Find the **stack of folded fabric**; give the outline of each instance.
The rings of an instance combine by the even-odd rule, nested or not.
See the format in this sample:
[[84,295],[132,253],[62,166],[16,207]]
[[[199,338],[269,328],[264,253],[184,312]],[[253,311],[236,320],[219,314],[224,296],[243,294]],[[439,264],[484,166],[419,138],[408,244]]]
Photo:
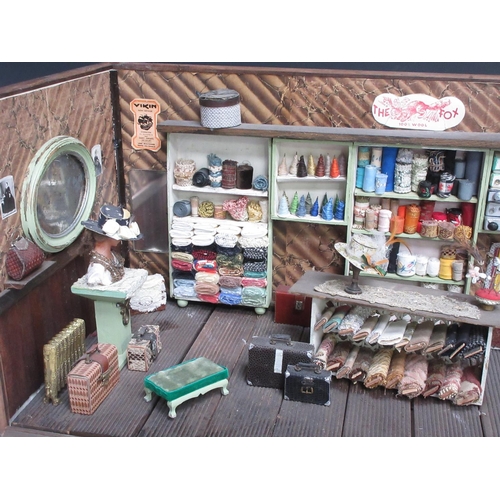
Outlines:
[[373,357],[373,360],[369,368],[364,381],[365,387],[372,389],[379,386],[384,387],[386,383],[390,365],[394,350],[382,348],[376,351]]
[[393,354],[387,375],[385,388],[389,389],[397,389],[404,375],[405,367],[405,363],[407,355],[406,351],[395,351]]
[[409,398],[413,398],[419,396],[425,390],[428,371],[428,362],[424,355],[412,353],[407,356],[405,363],[404,375],[398,386],[398,395],[405,396]]
[[454,399],[458,392],[460,388],[461,381],[463,373],[463,369],[460,363],[454,363],[446,366],[446,371],[445,378],[441,387],[437,394],[440,399],[445,400],[450,400]]
[[423,350],[423,354],[430,354],[435,353],[440,351],[444,348],[448,326],[444,323],[436,323],[431,334],[428,345]]
[[337,343],[329,356],[327,360],[326,369],[333,372],[337,372],[341,368],[344,366],[346,360],[351,348],[352,344],[348,341],[342,341]]
[[476,402],[480,399],[482,392],[481,384],[478,375],[473,367],[469,366],[463,369],[463,371],[459,389],[456,397],[452,400],[456,405],[461,406],[477,403]]
[[320,344],[314,356],[314,362],[321,366],[322,370],[326,368],[327,361],[334,348],[336,343],[334,334],[327,334],[324,335]]
[[390,321],[380,335],[378,339],[378,344],[384,346],[393,346],[397,343],[401,341],[403,337],[407,326],[409,322],[404,319],[400,319],[398,320]]
[[372,363],[375,352],[369,347],[361,346],[359,351],[357,355],[351,370],[349,374],[349,378],[353,383],[359,382],[363,382],[367,375],[369,369]]
[[432,332],[434,328],[434,320],[424,320],[416,326],[412,336],[408,343],[404,348],[407,353],[415,353],[423,350],[427,348]]
[[338,334],[343,337],[351,337],[357,333],[357,332],[362,326],[364,322],[373,312],[371,308],[355,305],[357,306],[352,307],[339,324],[338,329]]
[[364,322],[358,331],[352,335],[352,342],[364,341],[370,335],[377,323],[379,319],[379,315],[369,316]]
[[379,338],[381,334],[387,326],[391,318],[391,315],[387,313],[383,313],[378,317],[378,321],[367,336],[366,341],[368,344],[373,345],[377,343]]
[[345,378],[349,378],[351,372],[355,362],[357,356],[359,352],[361,347],[355,344],[352,344],[343,366],[339,368],[336,374],[337,379]]
[[428,372],[427,376],[426,385],[423,394],[422,392],[423,397],[428,397],[439,392],[444,382],[446,373],[446,366],[445,361],[441,358],[434,358],[429,361],[428,368]]

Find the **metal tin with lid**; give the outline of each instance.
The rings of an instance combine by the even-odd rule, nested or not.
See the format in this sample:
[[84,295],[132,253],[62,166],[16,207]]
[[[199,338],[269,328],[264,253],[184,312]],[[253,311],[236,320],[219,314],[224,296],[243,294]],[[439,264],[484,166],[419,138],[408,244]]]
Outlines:
[[234,127],[241,124],[240,96],[237,91],[229,89],[218,89],[199,94],[200,112],[201,125],[208,128],[212,129]]

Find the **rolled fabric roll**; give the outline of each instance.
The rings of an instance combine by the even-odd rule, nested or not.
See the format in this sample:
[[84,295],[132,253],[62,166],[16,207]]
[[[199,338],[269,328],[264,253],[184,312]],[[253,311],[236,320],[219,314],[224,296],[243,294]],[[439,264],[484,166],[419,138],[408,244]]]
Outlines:
[[447,356],[454,351],[458,336],[459,324],[457,323],[452,323],[448,326],[444,346],[438,353],[439,356]]
[[341,341],[336,344],[332,352],[328,357],[327,362],[326,369],[335,372],[339,369],[344,365],[352,345],[349,341]]
[[463,370],[459,363],[452,363],[454,364],[447,365],[445,378],[441,388],[437,394],[440,399],[445,400],[449,400],[454,398],[458,393],[460,389],[461,382]]
[[427,320],[418,324],[409,342],[405,347],[405,352],[412,353],[424,350],[428,346],[431,335],[434,328],[434,320]]
[[353,383],[359,382],[363,382],[372,363],[374,355],[374,351],[370,347],[361,346],[361,347],[357,355],[352,368],[349,374],[349,378]]
[[360,346],[358,345],[352,344],[348,355],[343,366],[337,371],[336,376],[337,379],[345,378],[349,378],[349,376],[354,365],[355,360],[360,350]]
[[404,376],[398,386],[398,395],[405,396],[409,398],[413,398],[419,396],[424,391],[428,372],[428,362],[426,358],[419,354],[412,353],[407,356],[405,364]]
[[429,342],[427,347],[423,349],[423,354],[429,354],[440,351],[445,346],[446,335],[448,327],[445,323],[435,325],[430,337]]
[[454,360],[463,348],[464,349],[469,339],[471,333],[472,327],[471,325],[466,323],[461,323],[458,329],[457,340],[455,344],[455,348],[451,354],[449,354],[450,359]]
[[370,344],[375,344],[383,331],[389,323],[391,315],[386,313],[380,315],[377,322],[375,326],[365,340]]
[[323,332],[325,333],[330,332],[335,329],[338,328],[341,323],[349,312],[351,308],[349,305],[339,305],[335,310],[332,315],[323,326]]
[[175,216],[180,217],[185,217],[190,215],[191,213],[191,204],[190,200],[180,200],[176,202],[175,202],[173,206],[173,212]]
[[378,340],[378,344],[384,346],[393,346],[403,338],[408,322],[403,319],[389,322],[385,328],[380,335]]
[[482,393],[481,385],[473,367],[466,367],[463,371],[459,389],[457,394],[453,401],[456,405],[461,406],[472,404],[478,401]]
[[385,387],[388,389],[396,389],[401,381],[404,375],[404,371],[405,363],[407,355],[406,351],[395,351],[392,357],[391,362],[388,373]]
[[268,180],[265,176],[261,175],[257,175],[259,176],[256,176],[253,182],[253,185],[254,189],[262,191],[267,191],[268,189]]
[[376,325],[378,321],[379,317],[378,315],[374,315],[367,318],[364,322],[361,327],[352,337],[352,341],[361,341],[366,339]]
[[336,343],[334,334],[328,334],[323,337],[319,347],[314,356],[314,362],[319,364],[323,370],[326,366],[327,360],[334,348]]
[[354,335],[361,327],[364,322],[373,312],[371,308],[360,306],[354,306],[345,316],[342,320],[338,327],[339,335]]
[[375,353],[371,364],[366,375],[364,382],[365,387],[372,389],[379,386],[385,386],[390,365],[393,353],[393,349],[378,349]]
[[193,185],[197,187],[204,187],[209,185],[210,183],[210,173],[208,168],[201,168],[195,172],[193,176],[192,181]]
[[426,381],[426,385],[422,395],[424,398],[432,395],[438,392],[441,388],[443,384],[445,378],[446,372],[446,366],[445,361],[441,358],[434,358],[429,361],[427,378]]
[[395,348],[399,351],[405,347],[409,342],[413,334],[418,323],[416,321],[412,321],[407,324],[405,331],[401,340],[394,345]]

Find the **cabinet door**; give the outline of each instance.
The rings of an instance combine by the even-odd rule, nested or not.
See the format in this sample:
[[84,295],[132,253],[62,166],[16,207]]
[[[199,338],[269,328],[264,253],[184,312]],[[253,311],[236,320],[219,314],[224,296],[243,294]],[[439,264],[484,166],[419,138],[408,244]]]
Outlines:
[[[178,300],[179,305],[185,306],[189,300],[252,306],[261,314],[269,305],[271,296],[272,234],[269,222],[268,181],[270,150],[270,140],[265,138],[183,133],[169,133],[167,143],[167,169],[169,176],[168,190],[170,258],[170,295]],[[242,262],[235,265],[234,277],[245,278],[242,285],[237,287],[221,286],[222,270],[219,266],[222,258],[216,241],[222,233],[237,237],[237,247],[241,250]],[[214,272],[218,275],[212,279],[209,293],[196,293],[177,286],[176,271],[189,269],[185,261],[180,266],[174,252],[189,253],[188,246],[191,250],[192,276],[196,279],[200,272]],[[248,166],[251,166],[251,181],[243,187],[226,188],[214,181],[216,170],[209,167],[216,162],[221,164],[230,159],[239,166],[245,165],[246,178],[248,182]],[[194,165],[194,175],[204,169],[208,170],[208,184],[200,184],[176,178],[176,164],[181,160],[190,160]],[[199,247],[206,248],[210,258],[200,259],[202,251]],[[260,251],[246,250],[253,241]],[[199,252],[192,252],[193,246]],[[253,182],[258,178],[263,182]],[[177,244],[190,242],[190,245]],[[248,255],[256,258],[251,260]]]

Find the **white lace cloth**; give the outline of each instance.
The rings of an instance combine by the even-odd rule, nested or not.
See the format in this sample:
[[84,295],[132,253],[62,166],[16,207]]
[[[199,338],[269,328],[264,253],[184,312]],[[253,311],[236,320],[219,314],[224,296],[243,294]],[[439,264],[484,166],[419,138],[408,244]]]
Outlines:
[[[115,283],[107,284],[88,284],[89,273],[75,281],[75,287],[101,291],[108,291],[121,292],[126,295],[125,299],[130,299],[130,307],[135,310],[141,312],[150,312],[161,306],[166,304],[166,290],[163,276],[159,274],[149,275],[146,269],[134,269],[124,268],[125,274],[123,278]],[[109,273],[101,264],[92,264],[92,276],[95,283],[97,276],[100,271],[103,281]]]

